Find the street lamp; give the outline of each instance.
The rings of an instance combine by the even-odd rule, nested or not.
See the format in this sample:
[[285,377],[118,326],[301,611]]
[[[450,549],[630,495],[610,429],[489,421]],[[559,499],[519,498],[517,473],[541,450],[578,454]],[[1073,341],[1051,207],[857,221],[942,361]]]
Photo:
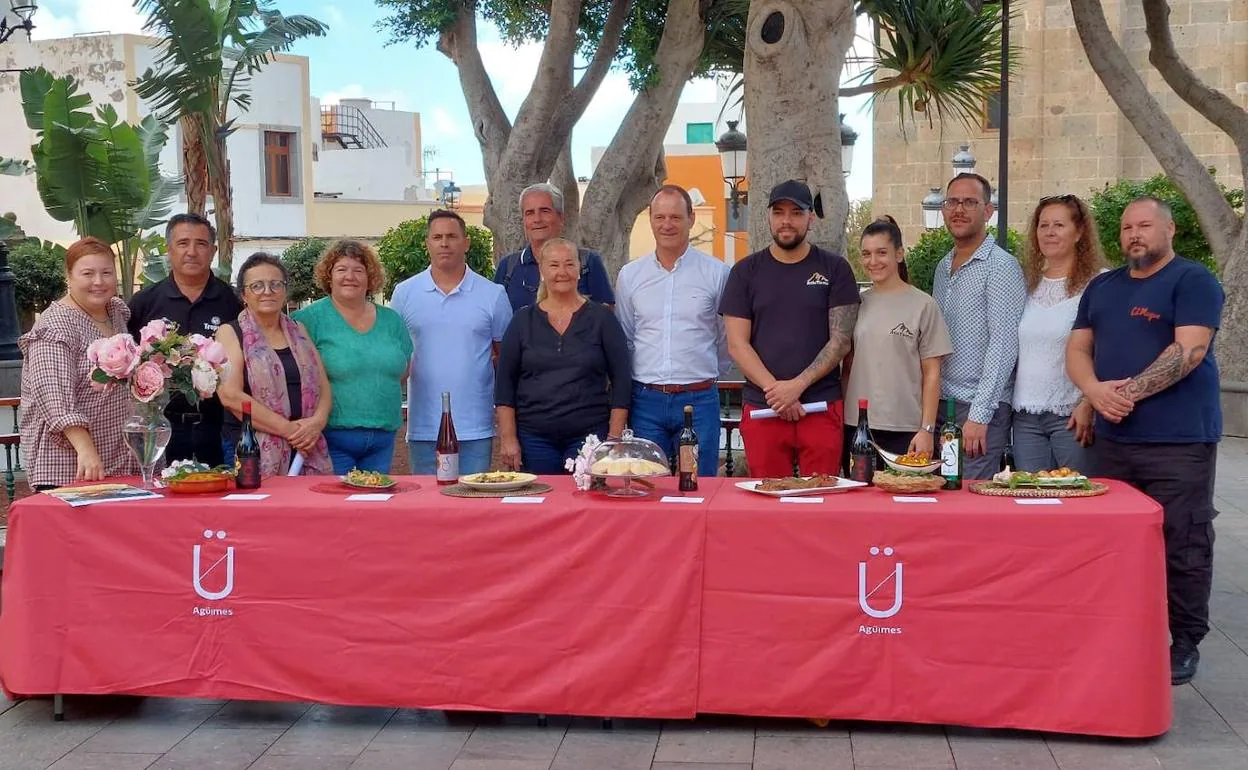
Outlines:
[[923,219],[925,229],[932,230],[940,228],[943,223],[942,205],[945,199],[940,187],[931,187],[929,193],[922,199]]
[[714,143],[720,155],[723,178],[731,190],[732,217],[739,217],[739,204],[744,196],[740,190],[740,185],[746,175],[747,153],[747,142],[746,135],[737,129],[738,121],[727,121],[728,130]]
[[973,173],[976,165],[976,160],[969,150],[969,144],[962,144],[952,160],[953,178],[964,173]]
[[859,135],[856,131],[844,121],[845,116],[842,112],[839,116],[840,137],[842,160],[842,171],[844,176],[848,177],[851,173],[853,161],[853,147]]
[[8,23],[7,14],[0,16],[0,43],[4,42],[19,29],[24,30],[27,34],[29,40],[34,26],[31,20],[37,8],[37,0],[10,0],[9,4],[12,12],[19,22],[11,27]]
[[[14,276],[8,264],[8,244],[0,239],[0,361],[20,361],[22,357],[17,341],[21,331],[17,313],[14,284]],[[20,23],[10,26],[8,22],[7,14],[0,15],[0,43],[4,43],[19,29],[25,30],[29,40],[30,33],[34,26],[31,20],[37,8],[37,0],[9,0],[10,10]]]
[[443,187],[442,194],[442,202],[451,210],[455,209],[458,200],[458,196],[462,193],[462,189],[460,188],[451,180]]

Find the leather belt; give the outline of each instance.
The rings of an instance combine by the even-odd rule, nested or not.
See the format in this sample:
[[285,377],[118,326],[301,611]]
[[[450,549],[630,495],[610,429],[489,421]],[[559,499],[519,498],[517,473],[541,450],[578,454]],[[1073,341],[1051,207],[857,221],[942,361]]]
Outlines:
[[681,393],[706,391],[714,387],[716,383],[715,380],[708,379],[702,381],[686,384],[654,384],[637,382],[644,388],[666,394],[677,394]]

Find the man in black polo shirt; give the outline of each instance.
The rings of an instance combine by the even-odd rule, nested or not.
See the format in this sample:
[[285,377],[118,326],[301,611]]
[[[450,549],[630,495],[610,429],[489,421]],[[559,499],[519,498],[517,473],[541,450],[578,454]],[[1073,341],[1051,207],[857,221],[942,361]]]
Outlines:
[[[216,229],[204,217],[193,214],[177,214],[168,221],[166,235],[171,273],[169,277],[135,294],[130,303],[129,332],[138,340],[140,328],[150,321],[163,318],[176,323],[181,333],[213,336],[219,326],[236,319],[242,308],[241,302],[230,285],[212,274],[212,265],[216,247]],[[190,405],[182,395],[174,393],[165,414],[172,423],[173,433],[166,451],[166,460],[194,459],[214,466],[223,463],[221,439],[223,409],[217,397],[202,400],[197,407]]]

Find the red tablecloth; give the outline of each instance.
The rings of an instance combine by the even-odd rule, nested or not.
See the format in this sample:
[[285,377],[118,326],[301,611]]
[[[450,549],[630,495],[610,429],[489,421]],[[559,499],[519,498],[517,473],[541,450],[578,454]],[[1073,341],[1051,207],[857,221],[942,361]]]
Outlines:
[[875,489],[828,497],[823,504],[790,504],[742,492],[723,480],[702,480],[702,505],[661,503],[676,481],[666,478],[655,496],[625,502],[572,491],[569,479],[559,478],[541,506],[442,497],[432,483],[383,503],[359,503],[309,491],[306,478],[266,482],[267,500],[250,503],[188,496],[73,508],[41,494],[18,502],[11,511],[0,618],[0,678],[11,693],[125,693],[618,716],[689,717],[697,711],[942,723],[1129,736],[1160,735],[1171,723],[1161,511],[1152,500],[1120,484],[1106,497],[1035,507],[962,493],[939,493],[934,504],[901,504]]
[[309,492],[310,480],[281,478],[265,482],[261,503],[186,496],[74,508],[42,494],[19,501],[10,516],[0,621],[0,672],[10,693],[128,693],[175,696],[307,700],[336,703],[618,716],[691,717],[694,713],[706,505],[659,505],[658,497],[617,503],[572,491],[570,478],[559,478],[544,505],[502,505],[498,500],[443,497],[431,481],[386,503],[347,503],[344,498]]
[[823,506],[792,505],[729,488],[718,494],[709,517],[704,588],[699,711],[772,716],[804,716],[1008,727],[1121,736],[1153,736],[1168,730],[1171,715],[1161,507],[1126,485],[1114,484],[1110,495],[1035,507],[963,492],[937,494],[938,503],[901,504],[878,489],[829,497]]

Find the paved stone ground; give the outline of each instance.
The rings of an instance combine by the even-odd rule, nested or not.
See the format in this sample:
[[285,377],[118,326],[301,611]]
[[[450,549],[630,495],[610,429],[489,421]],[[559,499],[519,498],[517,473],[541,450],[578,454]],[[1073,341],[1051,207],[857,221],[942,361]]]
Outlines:
[[1160,739],[1144,741],[1109,740],[1020,732],[839,722],[821,730],[801,721],[707,718],[692,723],[621,720],[607,733],[593,720],[555,720],[541,729],[531,715],[448,722],[440,712],[295,704],[114,698],[67,698],[67,722],[52,722],[50,700],[0,704],[0,770],[157,770],[388,770],[1139,770],[1248,770],[1248,440],[1227,440],[1220,452],[1218,541],[1212,614],[1215,628],[1202,646],[1203,662],[1195,683],[1174,689],[1175,717],[1171,731]]

